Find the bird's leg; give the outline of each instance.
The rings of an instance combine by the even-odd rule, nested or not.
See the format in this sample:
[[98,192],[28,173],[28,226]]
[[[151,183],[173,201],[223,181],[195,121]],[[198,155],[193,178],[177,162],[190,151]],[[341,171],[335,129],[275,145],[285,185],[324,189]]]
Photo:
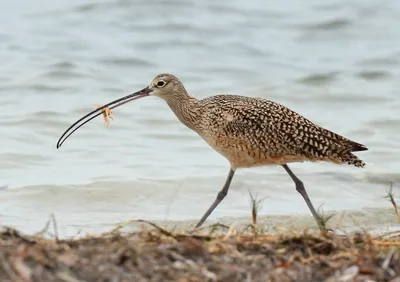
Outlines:
[[235,172],[235,170],[231,168],[229,172],[228,176],[224,185],[222,189],[217,195],[216,199],[203,216],[198,223],[197,222],[196,228],[200,227],[205,221],[208,217],[223,199],[224,199],[228,192],[229,188],[230,185]]
[[301,194],[310,210],[313,216],[317,223],[320,230],[322,231],[326,231],[326,229],[323,223],[321,218],[315,209],[306,191],[303,183],[290,169],[287,164],[284,164],[283,167],[295,183],[296,187],[296,190]]

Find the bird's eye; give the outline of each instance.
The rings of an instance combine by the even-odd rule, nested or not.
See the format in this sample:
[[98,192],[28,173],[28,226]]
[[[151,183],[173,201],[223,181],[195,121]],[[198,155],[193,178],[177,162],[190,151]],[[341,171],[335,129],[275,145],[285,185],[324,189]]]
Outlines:
[[157,86],[162,87],[165,85],[165,82],[161,80],[157,82]]

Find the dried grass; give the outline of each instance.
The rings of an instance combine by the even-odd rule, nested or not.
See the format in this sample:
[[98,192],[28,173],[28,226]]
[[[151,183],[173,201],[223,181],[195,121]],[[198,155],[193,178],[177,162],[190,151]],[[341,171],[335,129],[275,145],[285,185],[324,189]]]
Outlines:
[[387,196],[384,197],[387,198],[392,205],[394,210],[394,212],[397,218],[399,224],[400,222],[400,215],[398,207],[396,201],[394,199],[393,187],[393,183],[391,183],[388,191],[387,192]]
[[367,234],[358,233],[347,236],[340,236],[327,233],[279,235],[275,234],[256,234],[252,232],[240,232],[231,227],[227,233],[218,235],[197,233],[192,230],[191,234],[171,232],[150,222],[139,220],[139,224],[149,224],[150,229],[137,232],[123,234],[117,229],[109,233],[68,240],[56,240],[35,236],[25,236],[13,229],[7,229],[0,233],[0,281],[64,281],[68,282],[83,281],[364,281],[368,279],[378,281],[395,281],[400,278],[400,236],[391,236],[374,238]]

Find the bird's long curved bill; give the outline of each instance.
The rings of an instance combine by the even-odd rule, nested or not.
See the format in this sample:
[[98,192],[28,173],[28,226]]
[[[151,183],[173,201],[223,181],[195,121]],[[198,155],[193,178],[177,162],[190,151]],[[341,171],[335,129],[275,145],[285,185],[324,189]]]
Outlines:
[[61,146],[66,140],[70,136],[77,130],[85,124],[98,116],[103,114],[103,109],[108,107],[109,109],[113,109],[127,103],[140,98],[148,96],[152,90],[147,87],[146,88],[118,99],[100,107],[87,114],[78,120],[73,124],[64,132],[60,138],[57,143],[57,149],[61,147]]

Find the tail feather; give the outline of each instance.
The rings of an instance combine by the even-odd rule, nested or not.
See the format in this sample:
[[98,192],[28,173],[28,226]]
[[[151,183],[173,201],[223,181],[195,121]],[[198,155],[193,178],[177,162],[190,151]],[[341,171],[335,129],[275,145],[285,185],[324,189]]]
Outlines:
[[335,137],[336,144],[340,146],[342,149],[341,148],[340,158],[342,162],[353,166],[362,168],[366,165],[362,160],[351,152],[365,151],[369,149],[364,145],[350,140],[338,134],[332,132],[334,137]]
[[[366,164],[360,159],[355,155],[351,152],[365,151],[369,149],[364,145],[353,141],[345,137],[324,128],[319,127],[319,133],[314,137],[318,138],[318,143],[312,146],[308,145],[313,148],[314,154],[317,152],[319,156],[327,157],[329,159],[334,160],[334,162],[344,163],[349,165],[353,165],[357,167],[364,167]],[[329,148],[325,151],[319,149],[323,148]],[[324,145],[319,148],[319,143]]]
[[[365,145],[355,142],[341,135],[319,126],[300,116],[293,128],[293,131],[290,137],[295,143],[299,154],[306,156],[311,160],[328,160],[340,164],[340,163],[352,165],[359,167],[364,167],[365,163],[351,152],[364,151],[369,150]],[[288,140],[288,136],[287,134],[282,137]]]
[[341,159],[343,163],[345,163],[349,165],[354,165],[354,166],[362,168],[363,167],[366,165],[364,162],[355,155],[351,153],[349,153],[341,157]]
[[369,149],[364,145],[354,141],[350,140],[347,138],[343,136],[328,130],[324,128],[321,128],[323,133],[324,137],[329,139],[334,143],[338,144],[341,147],[349,147],[350,145],[350,152],[365,151]]
[[353,141],[351,141],[352,149],[351,151],[354,152],[361,151],[365,151],[369,149],[365,146],[365,145],[357,143]]

